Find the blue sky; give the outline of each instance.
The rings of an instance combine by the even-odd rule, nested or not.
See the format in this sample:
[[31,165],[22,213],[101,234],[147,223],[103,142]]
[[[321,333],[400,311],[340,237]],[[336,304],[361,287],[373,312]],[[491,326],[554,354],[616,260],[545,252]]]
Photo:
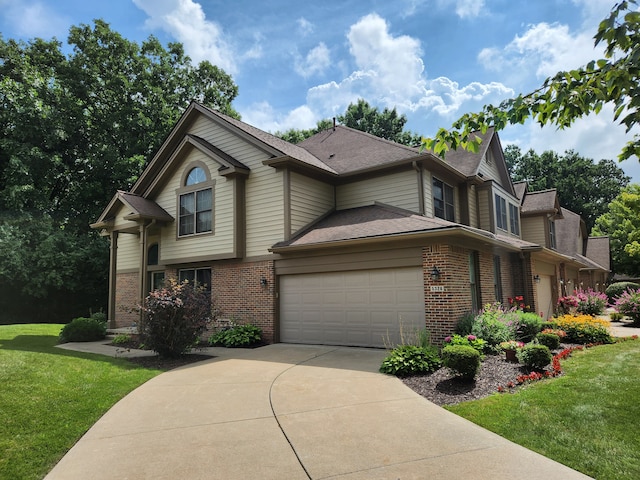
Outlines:
[[[409,118],[407,129],[429,136],[440,127],[447,127],[464,112],[479,110],[480,106],[535,89],[545,78],[559,71],[577,67],[603,55],[592,46],[597,24],[610,10],[615,0],[351,0],[312,2],[238,0],[234,2],[215,0],[0,0],[0,31],[4,39],[57,38],[65,42],[69,27],[101,18],[128,39],[140,42],[153,34],[163,42],[180,41],[194,61],[206,59],[225,69],[239,86],[240,93],[234,104],[244,121],[270,132],[313,127],[317,120],[342,114],[350,102],[363,98],[379,108],[394,107]],[[514,142],[524,150],[554,150],[561,153],[570,148],[591,159],[616,159],[621,147],[631,136],[613,122],[611,109],[604,108],[601,114],[580,121],[566,131],[530,124],[509,128],[499,134],[504,146]],[[620,165],[635,182],[640,182],[640,162],[634,158]]]

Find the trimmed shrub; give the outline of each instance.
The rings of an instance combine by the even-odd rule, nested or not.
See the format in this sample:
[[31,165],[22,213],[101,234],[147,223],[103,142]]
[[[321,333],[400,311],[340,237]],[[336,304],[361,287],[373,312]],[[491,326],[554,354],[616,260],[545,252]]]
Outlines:
[[610,285],[606,288],[605,292],[609,300],[609,303],[613,303],[617,297],[618,297],[623,293],[628,290],[636,290],[640,289],[640,284],[632,282],[617,282]]
[[463,345],[451,345],[443,348],[442,355],[444,365],[451,370],[456,377],[465,380],[472,380],[476,375],[480,368],[480,353],[472,347]]
[[146,299],[141,320],[138,326],[141,343],[163,357],[177,357],[191,350],[200,341],[200,336],[206,329],[213,316],[213,311],[210,298],[206,291],[186,282],[179,284],[172,278],[163,288],[152,291]]
[[586,344],[595,343],[612,343],[613,340],[608,330],[609,321],[598,319],[589,315],[564,315],[557,318],[556,322],[559,328],[566,332],[567,336],[566,338],[567,342],[572,343]]
[[541,326],[541,330],[552,329],[557,329],[558,327],[557,323],[553,321],[542,321]]
[[534,343],[530,343],[516,353],[519,362],[526,366],[535,370],[543,370],[546,366],[550,364],[554,357],[548,347],[544,345],[537,345]]
[[519,317],[516,328],[515,333],[516,340],[522,341],[526,343],[532,341],[535,336],[542,330],[542,319],[538,314],[532,313],[519,313]]
[[97,321],[102,323],[107,324],[107,314],[101,311],[99,312],[95,312],[91,314],[91,318],[95,319]]
[[104,339],[106,334],[106,324],[93,318],[78,317],[74,319],[68,324],[63,327],[60,334],[60,343],[75,342],[86,342]]
[[543,332],[537,334],[535,338],[538,343],[547,347],[552,350],[559,348],[560,342],[560,337],[553,333],[541,333]]
[[213,334],[209,339],[209,343],[214,346],[219,346],[219,345],[230,348],[245,347],[251,346],[260,343],[262,339],[262,330],[257,326],[250,324],[234,324],[231,326],[223,329]]
[[383,360],[380,369],[382,373],[400,376],[406,376],[433,372],[441,367],[442,363],[435,348],[427,347],[421,347],[413,345],[400,345],[390,351],[389,355]]

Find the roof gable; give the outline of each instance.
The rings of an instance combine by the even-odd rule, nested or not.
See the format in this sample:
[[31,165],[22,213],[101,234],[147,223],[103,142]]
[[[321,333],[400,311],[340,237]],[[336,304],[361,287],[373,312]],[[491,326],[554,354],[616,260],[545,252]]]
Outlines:
[[525,216],[527,215],[550,214],[555,214],[557,218],[562,218],[562,213],[556,189],[549,189],[547,190],[532,192],[526,192],[522,205],[521,214]]
[[117,192],[100,216],[96,223],[92,224],[92,228],[103,228],[108,223],[113,221],[119,209],[124,206],[132,211],[123,218],[133,221],[143,219],[154,220],[164,222],[173,222],[174,218],[155,202],[132,193],[121,191]]

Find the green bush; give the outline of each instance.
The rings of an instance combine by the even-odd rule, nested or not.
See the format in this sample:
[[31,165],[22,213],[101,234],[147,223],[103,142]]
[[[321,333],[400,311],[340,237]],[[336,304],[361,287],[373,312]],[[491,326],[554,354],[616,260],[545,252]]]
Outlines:
[[164,288],[152,291],[145,300],[142,317],[138,326],[141,343],[163,357],[177,357],[189,351],[199,342],[200,336],[206,329],[213,315],[210,295],[204,290],[186,282],[179,284],[174,280],[169,280]]
[[519,362],[532,369],[541,370],[551,363],[553,357],[551,351],[547,346],[538,344],[528,344],[516,353]]
[[550,329],[554,330],[558,328],[558,326],[556,322],[550,321],[542,321],[541,324],[541,331],[543,330]]
[[551,333],[538,333],[535,337],[538,343],[547,347],[552,350],[559,348],[560,342],[560,338],[558,335]]
[[493,305],[487,305],[480,314],[475,317],[471,329],[471,333],[487,342],[488,350],[498,351],[501,342],[505,342],[513,339],[515,333],[513,326],[518,314],[505,311],[498,303]]
[[609,301],[609,303],[613,303],[615,299],[623,293],[628,290],[636,290],[640,289],[640,284],[632,282],[617,282],[608,286],[605,291]]
[[106,325],[107,323],[107,314],[101,311],[99,312],[95,312],[91,314],[91,318]]
[[524,312],[519,314],[519,320],[518,318],[515,334],[517,340],[522,341],[526,343],[532,341],[535,336],[542,330],[542,319],[537,313],[526,313]]
[[451,345],[443,348],[442,355],[444,365],[451,370],[456,377],[466,380],[472,380],[478,372],[480,367],[480,353],[472,347],[463,345]]
[[464,336],[456,335],[446,337],[444,340],[444,346],[455,345],[459,345],[470,346],[475,349],[482,354],[486,347],[487,343],[486,341],[473,335],[468,335]]
[[610,318],[612,322],[618,322],[624,319],[625,315],[619,312],[611,312],[610,314]]
[[455,333],[459,335],[464,336],[471,334],[471,332],[475,317],[472,312],[470,312],[465,314],[461,317],[456,324]]
[[60,334],[60,343],[73,342],[86,342],[104,339],[106,334],[106,324],[91,318],[79,317],[74,319],[68,324],[63,327]]
[[393,375],[402,376],[406,376],[433,372],[441,367],[442,363],[436,350],[430,347],[420,347],[413,345],[400,345],[391,350],[389,354],[383,361],[380,368],[380,372]]
[[132,339],[131,335],[125,334],[118,334],[113,338],[112,343],[114,345],[119,345],[126,344],[132,341]]
[[262,341],[262,330],[257,326],[250,324],[234,324],[230,327],[224,328],[213,334],[209,339],[209,344],[216,346],[221,345],[228,348],[239,347],[245,347],[257,344]]

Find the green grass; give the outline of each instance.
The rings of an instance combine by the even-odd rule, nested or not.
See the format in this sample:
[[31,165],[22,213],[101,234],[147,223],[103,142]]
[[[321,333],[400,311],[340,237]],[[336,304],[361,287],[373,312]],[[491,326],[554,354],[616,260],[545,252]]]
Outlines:
[[640,416],[640,340],[600,346],[574,353],[572,357],[562,363],[565,375],[557,378],[534,383],[513,394],[498,394],[481,400],[462,403],[447,409],[510,440],[599,480],[640,479],[640,437],[638,420]]
[[161,372],[137,367],[125,360],[55,348],[62,325],[40,324],[0,325],[0,479],[42,479],[74,444],[109,408],[130,391]]

